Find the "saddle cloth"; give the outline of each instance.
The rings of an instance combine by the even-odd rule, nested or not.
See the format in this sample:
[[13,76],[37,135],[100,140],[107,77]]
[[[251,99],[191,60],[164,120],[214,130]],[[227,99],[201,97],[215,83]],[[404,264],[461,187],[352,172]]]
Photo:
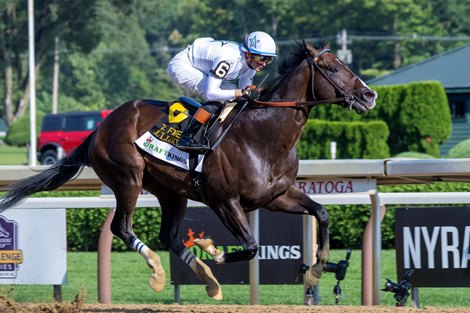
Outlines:
[[[182,101],[177,101],[170,103],[164,111],[164,115],[154,126],[135,141],[135,144],[141,149],[151,155],[161,160],[180,168],[188,171],[193,169],[192,163],[196,164],[194,170],[201,173],[204,156],[199,154],[196,157],[175,147],[189,121],[191,116],[196,110],[193,106],[189,105]],[[189,161],[195,157],[195,163]]]
[[[200,154],[194,155],[180,150],[176,147],[178,141],[192,116],[200,106],[198,102],[186,97],[180,97],[180,101],[169,103],[151,100],[144,101],[163,107],[164,116],[148,131],[135,141],[138,147],[155,157],[166,162],[186,170],[191,171],[201,172],[205,154]],[[213,110],[213,114],[218,114],[217,119],[218,123],[222,123],[237,104],[236,102],[224,104],[221,112],[215,105],[205,105],[209,110]],[[205,131],[203,126],[193,136],[197,141],[201,141]]]

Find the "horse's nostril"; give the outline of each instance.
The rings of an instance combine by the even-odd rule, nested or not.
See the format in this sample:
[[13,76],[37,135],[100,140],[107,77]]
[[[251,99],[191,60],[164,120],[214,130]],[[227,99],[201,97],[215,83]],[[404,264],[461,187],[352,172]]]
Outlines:
[[363,99],[367,101],[372,102],[376,97],[376,93],[373,91],[370,90],[363,93]]

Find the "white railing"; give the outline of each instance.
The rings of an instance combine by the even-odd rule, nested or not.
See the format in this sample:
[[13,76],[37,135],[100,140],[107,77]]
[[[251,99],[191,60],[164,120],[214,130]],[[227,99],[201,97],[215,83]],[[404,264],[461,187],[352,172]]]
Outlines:
[[[401,184],[430,183],[438,181],[470,181],[470,159],[444,159],[428,160],[389,159],[385,160],[301,160],[298,175],[299,179],[322,180],[341,180],[370,179],[374,180],[379,184]],[[363,261],[363,294],[362,305],[380,305],[381,265],[380,255],[381,247],[381,218],[386,205],[397,204],[407,205],[420,204],[470,204],[470,193],[460,192],[418,193],[378,193],[374,188],[366,192],[335,194],[309,195],[313,200],[325,205],[363,204],[371,205],[371,217],[369,221],[370,228],[369,232],[370,238],[364,238],[364,242],[369,242],[363,248],[363,255],[368,255]],[[33,209],[38,208],[115,208],[115,199],[111,196],[97,197],[65,198],[29,198],[15,208]],[[24,166],[0,166],[0,189],[16,180],[34,175],[36,171],[46,168],[41,166],[31,168]],[[63,189],[101,189],[101,183],[92,169],[86,168],[76,179],[64,185]],[[137,207],[159,207],[157,198],[148,195],[138,197]],[[257,281],[258,272],[255,266],[250,275],[255,275],[252,281]],[[311,236],[313,230],[304,228],[304,236]],[[202,206],[199,202],[189,201],[188,206]],[[107,302],[110,296],[101,294],[100,298]],[[257,292],[257,288],[251,288],[252,293]],[[257,295],[253,294],[251,299],[257,299]],[[100,283],[105,285],[111,283],[106,281]],[[256,229],[257,225],[251,225]],[[105,274],[98,277],[106,277]],[[109,292],[104,290],[100,293]]]

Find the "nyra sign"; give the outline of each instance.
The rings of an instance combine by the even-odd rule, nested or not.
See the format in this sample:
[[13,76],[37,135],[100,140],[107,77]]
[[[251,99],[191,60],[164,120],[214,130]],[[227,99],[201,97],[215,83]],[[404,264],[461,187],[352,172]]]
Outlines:
[[412,285],[416,287],[470,287],[470,218],[470,207],[421,207],[419,208],[400,208],[396,210],[396,239],[398,280],[402,279],[406,269],[415,269],[411,277]]

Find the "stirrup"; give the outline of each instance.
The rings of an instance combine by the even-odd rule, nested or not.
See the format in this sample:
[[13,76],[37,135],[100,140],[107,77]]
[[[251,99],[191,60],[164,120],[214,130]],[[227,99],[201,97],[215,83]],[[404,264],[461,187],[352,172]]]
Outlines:
[[210,147],[206,145],[198,144],[200,145],[183,146],[179,145],[175,146],[180,150],[186,152],[190,152],[203,153],[209,150]]
[[205,144],[200,143],[196,141],[190,136],[189,137],[188,135],[186,139],[184,135],[183,137],[181,137],[176,146],[179,150],[187,152],[201,152],[199,153],[205,152],[209,150],[209,146]]

